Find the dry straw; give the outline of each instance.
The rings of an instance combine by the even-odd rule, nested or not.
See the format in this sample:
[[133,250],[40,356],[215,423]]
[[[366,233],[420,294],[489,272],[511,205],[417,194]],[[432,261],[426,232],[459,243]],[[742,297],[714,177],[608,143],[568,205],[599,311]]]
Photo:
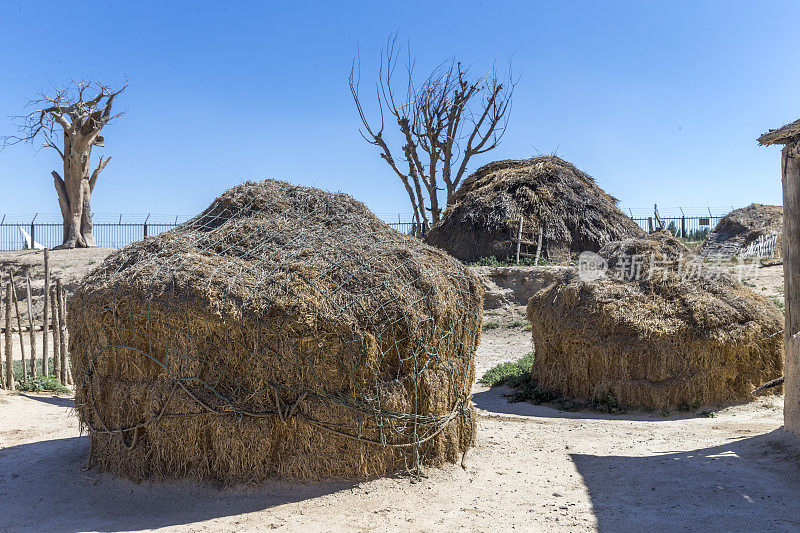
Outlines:
[[532,375],[541,388],[569,397],[591,400],[607,398],[610,392],[624,406],[662,408],[752,399],[750,393],[756,386],[783,375],[783,318],[779,310],[762,296],[752,292],[728,274],[707,268],[682,255],[689,251],[671,235],[662,234],[611,244],[600,251],[612,272],[634,254],[643,259],[642,271],[645,275],[652,268],[653,276],[644,275],[633,281],[611,277],[594,281],[582,281],[576,271],[568,271],[556,283],[534,295],[527,306],[536,352]]
[[85,279],[71,301],[68,316],[78,412],[91,437],[91,461],[112,472],[140,480],[155,476],[212,478],[225,482],[253,481],[272,476],[301,478],[368,477],[457,460],[473,441],[475,418],[469,397],[474,375],[473,356],[479,339],[483,289],[458,261],[386,226],[362,204],[347,196],[270,180],[237,186],[225,192],[206,211],[174,230],[133,244],[115,253]]
[[746,207],[734,210],[720,219],[718,223],[701,246],[698,253],[704,256],[736,256],[749,245],[761,237],[774,233],[778,234],[778,238],[775,244],[775,256],[779,258],[782,254],[782,238],[783,210],[781,206],[758,204],[752,204]]
[[541,224],[543,230],[543,258],[561,261],[569,259],[570,254],[587,250],[596,251],[607,242],[632,237],[643,236],[644,232],[617,207],[617,199],[603,191],[590,176],[573,165],[555,156],[542,156],[525,160],[508,160],[491,163],[480,168],[466,180],[456,193],[441,222],[432,228],[426,238],[427,242],[443,249],[463,261],[475,261],[483,257],[510,258],[514,256],[521,214],[524,220],[523,234],[536,235]]

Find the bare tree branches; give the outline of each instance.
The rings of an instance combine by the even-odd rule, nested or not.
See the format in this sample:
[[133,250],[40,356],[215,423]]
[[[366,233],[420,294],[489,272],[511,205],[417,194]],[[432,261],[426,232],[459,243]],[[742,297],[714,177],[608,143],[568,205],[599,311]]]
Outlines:
[[[414,61],[409,49],[405,67],[406,93],[401,104],[395,91],[395,79],[400,49],[397,45],[397,35],[388,36],[386,47],[381,53],[376,93],[380,121],[371,124],[365,113],[359,92],[360,72],[358,59],[354,60],[349,77],[349,85],[363,128],[359,131],[367,142],[378,147],[380,157],[384,159],[406,188],[414,213],[415,220],[426,228],[439,220],[442,212],[439,195],[444,190],[447,206],[461,182],[472,157],[489,151],[497,147],[506,130],[515,84],[510,67],[507,78],[502,80],[495,64],[485,75],[473,76],[460,62],[453,58],[439,65],[418,85],[415,80]],[[402,165],[398,165],[384,136],[385,116],[390,116],[397,126],[403,143],[400,150],[403,156]]]
[[3,138],[3,145],[41,141],[43,146],[52,148],[59,154],[63,165],[63,178],[57,171],[52,173],[64,224],[64,235],[63,248],[96,246],[92,232],[91,205],[91,195],[100,174],[110,161],[110,157],[101,157],[97,166],[91,174],[89,169],[92,147],[103,147],[105,140],[101,133],[103,128],[124,113],[112,114],[112,107],[115,100],[127,87],[127,82],[119,89],[113,90],[108,86],[97,83],[73,81],[65,87],[54,89],[52,94],[41,93],[27,105],[33,109],[26,115],[15,118],[19,135]]

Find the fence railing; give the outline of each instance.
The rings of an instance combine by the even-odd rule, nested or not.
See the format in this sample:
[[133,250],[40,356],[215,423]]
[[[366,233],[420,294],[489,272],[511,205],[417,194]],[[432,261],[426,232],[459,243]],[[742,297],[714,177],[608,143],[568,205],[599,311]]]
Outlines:
[[[717,224],[724,215],[710,216],[661,216],[661,221],[667,229],[671,230],[673,234],[677,236],[694,240],[702,240]],[[631,219],[644,230],[650,232],[659,226],[655,218],[651,217],[635,217]]]
[[[158,220],[154,222],[149,220],[142,222],[115,222],[107,221],[93,223],[93,233],[98,246],[109,248],[120,248],[143,238],[156,235],[174,228],[181,224],[178,220],[170,221]],[[22,231],[30,235],[30,242],[35,242],[47,248],[53,248],[63,243],[63,225],[59,222],[24,222],[4,220],[0,215],[0,250],[4,251],[19,250],[26,248],[26,238]],[[392,222],[387,224],[400,232],[408,234],[417,234],[418,225],[412,222]]]
[[[142,216],[135,222],[129,221],[130,217],[106,217],[96,217],[93,225],[95,238],[99,247],[119,248],[148,236],[153,236],[177,227],[185,218],[164,216],[158,217]],[[0,250],[19,250],[26,247],[26,239],[22,231],[31,236],[31,242],[36,242],[47,248],[54,248],[63,242],[63,225],[50,216],[42,220],[36,217],[24,219],[0,216]],[[723,215],[707,216],[662,216],[661,221],[677,236],[700,240],[717,224]],[[387,222],[389,226],[403,233],[415,235],[420,235],[420,226],[413,222]],[[658,225],[654,217],[632,217],[633,221],[646,231],[651,231]]]

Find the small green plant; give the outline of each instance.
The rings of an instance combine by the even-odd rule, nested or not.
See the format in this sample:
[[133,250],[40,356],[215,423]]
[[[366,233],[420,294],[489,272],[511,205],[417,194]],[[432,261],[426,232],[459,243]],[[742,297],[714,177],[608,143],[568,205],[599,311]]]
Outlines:
[[670,411],[667,409],[662,409],[660,412],[660,416],[663,418],[670,416]]
[[482,328],[484,330],[489,330],[496,329],[500,327],[500,325],[498,322],[490,321],[488,322],[484,322]]
[[590,407],[598,411],[616,414],[625,412],[624,409],[614,394],[610,391],[605,391],[607,392],[595,398]]
[[699,413],[699,416],[705,418],[715,418],[716,416],[716,412],[711,410],[705,409]]
[[64,386],[54,377],[42,378],[44,377],[37,377],[36,379],[20,382],[18,386],[18,390],[28,392],[54,392],[60,394],[65,394],[70,392],[70,389]]
[[549,264],[549,261],[540,257],[538,263],[535,263],[535,258],[525,257],[521,257],[518,265],[517,264],[514,259],[509,258],[501,260],[497,259],[494,255],[493,256],[485,257],[473,262],[467,262],[466,266],[488,266],[493,267],[510,266],[534,266],[537,264],[540,266],[545,266]]
[[487,385],[494,386],[505,385],[514,386],[514,383],[519,383],[520,376],[529,376],[535,355],[534,352],[530,352],[516,361],[505,362],[497,365],[488,370],[480,379],[479,382]]
[[785,304],[784,299],[775,297],[770,298],[775,304],[781,311],[781,312],[785,314]]

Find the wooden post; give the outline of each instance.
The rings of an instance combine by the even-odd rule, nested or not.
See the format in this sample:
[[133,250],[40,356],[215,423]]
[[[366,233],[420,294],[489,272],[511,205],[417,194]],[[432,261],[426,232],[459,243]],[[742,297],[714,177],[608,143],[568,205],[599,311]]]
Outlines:
[[522,236],[522,233],[524,217],[520,214],[516,248],[516,264],[519,265],[520,252]]
[[687,238],[686,227],[686,221],[685,216],[681,216],[681,234],[682,238]]
[[649,233],[653,233],[653,219],[652,217],[648,217],[648,231]]
[[60,377],[62,384],[69,384],[66,341],[65,311],[63,289],[61,279],[56,279],[56,292],[58,311],[59,347],[60,354],[59,357],[60,365],[59,369],[60,373]]
[[24,334],[22,330],[20,313],[19,308],[19,304],[16,292],[16,286],[14,282],[13,271],[10,274],[10,280],[12,287],[12,296],[16,318],[21,354],[23,377],[23,381],[28,381],[28,370],[26,362],[26,356],[24,344]]
[[800,436],[800,342],[794,337],[800,330],[800,145],[797,141],[786,145],[782,150],[783,222],[783,258],[785,301],[785,393],[784,416],[786,429]]
[[542,246],[543,240],[543,225],[540,221],[537,242],[537,248],[534,262],[534,266],[538,266],[539,261],[541,253]]
[[53,376],[60,381],[60,365],[59,358],[60,336],[58,325],[59,321],[56,291],[56,287],[52,286],[50,294],[50,302],[53,326],[52,330],[53,342]]
[[27,306],[29,321],[29,332],[31,355],[30,367],[31,373],[31,379],[36,379],[36,340],[34,318],[32,310],[32,294],[30,277],[26,277],[26,284]]
[[[6,389],[7,378],[5,364],[4,366],[2,355],[2,342],[0,342],[0,367],[2,367],[2,372],[0,372],[0,389]],[[2,283],[0,283],[0,321],[2,318],[2,312],[3,308],[2,303]],[[12,370],[13,368],[13,360],[12,362]]]
[[6,375],[6,389],[13,391],[15,387],[13,368],[13,360],[12,345],[13,339],[11,315],[12,303],[12,288],[10,280],[6,285],[5,304],[5,341]]
[[46,379],[49,375],[48,333],[48,312],[50,278],[49,249],[45,248],[44,251],[44,267],[45,273],[43,309],[43,323],[42,368],[42,376]]

